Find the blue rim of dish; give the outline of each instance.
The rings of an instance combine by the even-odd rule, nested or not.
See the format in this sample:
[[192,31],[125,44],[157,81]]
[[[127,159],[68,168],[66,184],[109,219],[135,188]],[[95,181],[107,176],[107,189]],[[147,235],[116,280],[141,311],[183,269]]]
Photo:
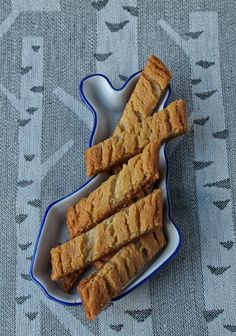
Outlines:
[[[84,182],[80,187],[69,194],[49,204],[44,213],[39,230],[36,240],[31,263],[30,268],[29,274],[33,282],[38,285],[43,292],[46,297],[54,301],[63,305],[70,306],[78,306],[82,304],[82,302],[65,302],[56,298],[50,294],[48,292],[44,286],[34,275],[33,271],[35,258],[37,251],[41,235],[45,222],[47,216],[49,211],[54,205],[63,200],[67,198],[73,194],[79,191],[94,179],[94,177]],[[170,262],[177,254],[182,244],[182,238],[179,230],[175,222],[173,221],[171,213],[171,204],[169,194],[168,192],[169,188],[169,166],[167,157],[166,144],[164,146],[164,155],[166,163],[166,190],[168,209],[168,215],[175,228],[177,231],[179,238],[179,242],[174,252],[167,258],[163,264],[162,264],[145,278],[127,291],[113,299],[115,301],[125,296],[133,290],[149,279],[156,274]],[[83,92],[83,87],[84,81],[92,77],[98,76],[102,77],[106,80],[113,90],[118,91],[123,90],[132,79],[142,71],[138,71],[130,76],[125,82],[119,89],[114,88],[109,79],[105,75],[97,73],[87,76],[81,80],[79,87],[80,92],[80,96],[83,101],[89,108],[93,115],[93,128],[89,140],[88,147],[92,146],[95,133],[97,126],[97,114],[92,106],[85,96]],[[164,107],[167,107],[171,94],[171,88],[169,85],[169,91]]]

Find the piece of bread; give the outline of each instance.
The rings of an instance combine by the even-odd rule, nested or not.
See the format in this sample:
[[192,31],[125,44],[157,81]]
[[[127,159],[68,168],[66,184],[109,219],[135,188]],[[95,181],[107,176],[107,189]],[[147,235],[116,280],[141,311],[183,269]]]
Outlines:
[[151,184],[159,178],[158,162],[159,154],[159,143],[151,143],[144,149],[142,153],[130,159],[122,168],[118,175],[113,175],[96,189],[86,198],[81,199],[78,203],[67,209],[67,227],[71,238],[94,227],[98,223],[107,218],[123,207],[130,204],[139,192],[145,187]]
[[128,207],[115,214],[97,225],[92,229],[82,234],[67,242],[56,247],[51,250],[51,257],[52,269],[51,280],[57,280],[65,275],[66,275],[78,270],[110,253],[114,252],[132,240],[145,233],[163,227],[162,218],[163,208],[161,191],[158,189],[149,195]]
[[154,113],[155,109],[167,87],[169,83],[171,77],[171,73],[161,61],[161,60],[154,56],[155,55],[150,55],[137,83],[134,89],[119,121],[117,124],[113,133],[114,136],[118,136],[125,131],[135,128],[137,123],[150,116]]
[[104,141],[90,148],[85,151],[85,160],[87,175],[92,176],[102,171],[111,169],[116,166],[141,152],[150,142],[156,143],[157,142],[164,142],[170,138],[185,133],[187,130],[187,125],[185,105],[184,100],[176,100],[163,110],[145,119],[141,122],[137,124],[135,128],[131,129],[127,132],[125,131],[117,136],[112,136]]
[[127,284],[134,276],[136,274],[141,271],[146,264],[151,261],[156,254],[163,248],[166,242],[163,231],[159,230],[148,233],[138,238],[125,246],[120,250],[110,259],[104,263],[100,270],[99,270],[80,282],[77,288],[81,298],[87,319],[90,320],[94,319],[109,303],[111,299],[118,295]]

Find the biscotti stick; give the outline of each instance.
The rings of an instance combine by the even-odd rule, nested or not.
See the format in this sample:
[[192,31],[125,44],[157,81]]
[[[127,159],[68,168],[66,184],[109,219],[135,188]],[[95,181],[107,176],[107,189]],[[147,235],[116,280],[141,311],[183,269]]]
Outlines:
[[127,131],[132,128],[135,128],[138,123],[147,117],[151,116],[160,100],[168,85],[171,77],[171,73],[161,61],[161,60],[154,56],[155,55],[150,55],[137,83],[134,89],[119,121],[114,130],[113,135],[118,137],[124,130]]
[[125,131],[118,136],[112,136],[104,141],[90,148],[85,151],[85,160],[87,175],[92,176],[102,171],[110,169],[119,164],[126,161],[131,157],[141,152],[148,143],[153,142],[164,142],[169,138],[185,133],[187,129],[187,125],[185,105],[184,100],[176,100],[163,110],[145,119],[141,122],[137,124],[135,128],[131,129],[127,132]]
[[118,295],[127,284],[138,272],[142,270],[145,265],[152,260],[155,255],[162,249],[166,242],[162,229],[158,231],[150,232],[138,238],[125,246],[103,265],[101,269],[80,282],[77,288],[81,298],[87,319],[90,320],[94,319],[109,303],[111,299]]
[[51,276],[52,280],[58,280],[59,278],[78,270],[110,253],[114,252],[132,240],[145,233],[162,227],[162,200],[161,191],[158,189],[149,195],[117,213],[102,222],[98,224],[92,229],[78,236],[71,240],[52,249],[51,254],[52,272]]
[[113,175],[96,189],[86,198],[82,199],[76,204],[67,210],[67,226],[69,233],[72,238],[79,234],[88,230],[93,227],[98,223],[107,218],[123,207],[129,204],[142,189],[157,180],[159,176],[158,164],[159,150],[159,143],[155,144],[151,143],[144,149],[142,153],[129,160],[122,168],[118,175]]

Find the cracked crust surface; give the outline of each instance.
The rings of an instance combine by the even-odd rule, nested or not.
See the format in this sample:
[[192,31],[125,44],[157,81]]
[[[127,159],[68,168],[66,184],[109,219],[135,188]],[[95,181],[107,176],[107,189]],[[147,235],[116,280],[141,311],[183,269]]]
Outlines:
[[52,280],[57,280],[62,277],[75,271],[83,268],[87,265],[97,260],[110,253],[114,252],[132,240],[143,234],[156,229],[161,229],[163,224],[162,219],[163,208],[161,191],[158,189],[149,195],[117,213],[95,226],[94,228],[82,234],[67,242],[52,249],[51,254],[52,272],[51,276]]
[[139,237],[135,240],[125,246],[117,252],[107,261],[103,265],[99,270],[80,282],[77,289],[81,297],[86,316],[88,320],[92,320],[108,305],[112,298],[118,295],[125,286],[138,272],[142,270],[145,265],[152,260],[155,255],[163,248],[166,243],[163,231],[161,230],[157,231],[157,230]]
[[187,130],[187,124],[185,104],[183,100],[181,99],[173,102],[163,110],[147,118],[136,124],[136,126],[128,131],[124,131],[118,135],[114,135],[102,142],[90,148],[85,151],[85,162],[87,174],[88,176],[92,176],[102,171],[111,169],[139,153],[151,142],[156,143],[160,143],[164,142],[170,138],[185,133]]

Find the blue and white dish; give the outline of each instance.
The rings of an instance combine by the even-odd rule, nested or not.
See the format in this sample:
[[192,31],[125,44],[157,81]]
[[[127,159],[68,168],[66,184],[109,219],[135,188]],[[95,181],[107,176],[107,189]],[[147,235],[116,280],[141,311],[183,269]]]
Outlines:
[[[107,177],[107,173],[102,173],[89,180],[68,196],[56,201],[49,205],[44,214],[37,238],[30,270],[30,274],[32,279],[42,290],[48,298],[64,305],[81,305],[81,300],[79,295],[74,288],[71,294],[64,293],[58,286],[56,282],[50,280],[51,271],[49,263],[50,253],[51,248],[64,241],[68,238],[66,226],[66,209],[74,204],[87,195],[104,181]],[[89,143],[89,147],[99,142],[110,136],[119,118],[140,75],[140,71],[131,76],[120,89],[114,89],[107,77],[100,74],[91,75],[83,79],[80,84],[80,90],[81,98],[88,107],[93,115],[94,124]],[[167,240],[167,245],[158,255],[133,281],[128,284],[120,294],[113,300],[116,300],[126,295],[145,281],[158,272],[172,260],[176,255],[181,246],[181,239],[179,231],[171,218],[171,210],[168,192],[168,162],[165,150],[165,145],[161,146],[159,163],[162,177],[159,186],[162,189],[165,205],[164,209],[165,233]],[[159,107],[159,110],[166,106],[171,92],[169,87]]]

